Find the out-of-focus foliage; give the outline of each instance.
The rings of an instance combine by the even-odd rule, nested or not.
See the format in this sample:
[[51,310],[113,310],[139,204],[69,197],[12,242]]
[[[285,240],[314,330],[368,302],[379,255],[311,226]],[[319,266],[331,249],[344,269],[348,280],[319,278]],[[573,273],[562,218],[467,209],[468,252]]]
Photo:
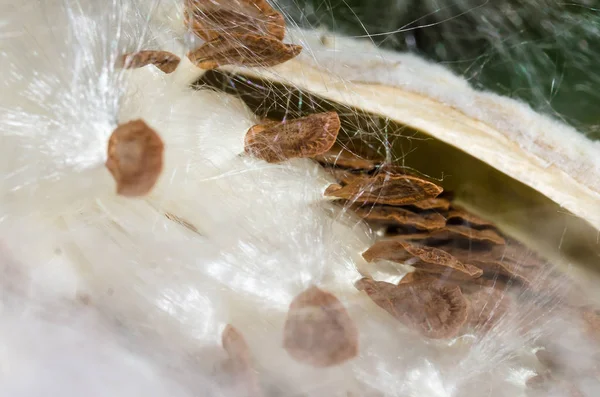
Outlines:
[[408,50],[445,64],[471,81],[474,86],[524,100],[540,111],[563,119],[591,137],[600,140],[600,3],[596,0],[559,1],[554,0],[285,0],[282,5],[286,13],[302,25],[316,27],[323,26],[341,33],[369,38],[380,46],[400,50]]

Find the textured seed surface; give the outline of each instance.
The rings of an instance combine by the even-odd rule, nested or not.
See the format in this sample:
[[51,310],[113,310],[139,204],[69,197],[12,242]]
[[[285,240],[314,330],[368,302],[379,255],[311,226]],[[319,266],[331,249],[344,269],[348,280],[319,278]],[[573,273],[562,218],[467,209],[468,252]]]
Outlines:
[[364,178],[368,176],[366,174],[356,173],[350,171],[345,169],[326,167],[325,171],[329,172],[338,182],[340,185],[344,186],[354,181],[359,178]]
[[447,225],[444,228],[436,230],[431,233],[431,237],[436,239],[449,240],[458,238],[475,242],[500,245],[504,245],[506,243],[505,239],[492,229],[488,229],[480,230],[461,225]]
[[228,360],[224,363],[223,368],[232,378],[232,384],[228,385],[229,387],[233,386],[237,391],[237,395],[247,397],[259,397],[263,394],[260,389],[259,383],[252,365],[250,350],[242,334],[233,326],[227,325],[222,335],[222,345],[228,356]]
[[379,259],[389,260],[400,263],[404,263],[409,259],[418,257],[418,261],[410,264],[414,267],[424,271],[441,274],[449,276],[451,273],[453,278],[457,279],[464,278],[468,279],[472,278],[476,278],[482,275],[483,271],[476,267],[469,264],[464,264],[448,253],[442,250],[436,248],[411,244],[405,241],[393,239],[394,240],[382,240],[377,242],[362,255],[369,262]]
[[163,168],[163,157],[164,145],[159,135],[142,120],[136,120],[118,126],[113,132],[109,140],[108,145],[106,166],[117,183],[117,194],[125,196],[142,196],[148,194],[154,186]]
[[419,210],[438,210],[445,211],[450,208],[450,201],[444,198],[432,198],[413,203],[411,206]]
[[373,161],[362,158],[343,147],[340,145],[336,144],[328,151],[313,158],[320,163],[345,169],[369,171],[373,170],[376,164]]
[[314,114],[302,118],[276,123],[260,124],[250,128],[245,137],[245,151],[253,156],[271,163],[278,162],[293,158],[311,157],[329,150],[336,140],[340,127],[340,121],[337,113],[333,112]]
[[203,4],[189,4],[184,13],[184,20],[187,27],[196,35],[207,41],[213,40],[221,36],[248,34],[264,36],[270,36],[278,40],[283,40],[285,33],[285,21],[283,16],[272,8],[266,1],[256,0],[249,1],[233,1],[203,2]]
[[477,333],[483,333],[487,332],[495,326],[508,312],[512,303],[511,297],[503,291],[495,288],[485,287],[477,287],[470,291],[468,290],[464,293],[469,305],[468,319],[466,325]]
[[252,34],[262,36],[271,36],[279,40],[283,40],[285,33],[285,21],[283,15],[275,10],[264,0],[217,0],[209,1],[187,0],[184,15],[184,22],[189,29],[204,40],[209,41],[221,36],[227,36],[233,34]]
[[180,62],[180,58],[172,53],[164,51],[154,51],[148,50],[124,55],[122,59],[123,67],[128,68],[140,68],[149,65],[153,65],[165,73],[169,74],[175,71]]
[[356,282],[356,287],[360,290],[364,290],[373,301],[405,325],[418,331],[428,338],[437,339],[449,338],[457,335],[467,318],[468,305],[458,286],[444,285],[433,283],[414,283],[395,285],[384,282],[380,282],[366,278]]
[[369,222],[373,222],[382,224],[404,226],[408,226],[424,230],[433,230],[441,228],[445,226],[446,220],[441,214],[435,213],[417,214],[406,209],[397,207],[380,205],[366,206],[361,206],[355,205],[352,208],[357,215]]
[[284,338],[283,345],[286,351],[297,361],[316,367],[328,367],[338,365],[355,357],[358,352],[358,331],[353,321],[340,301],[332,294],[313,286],[300,294],[292,301],[284,327]]
[[501,251],[485,251],[471,250],[450,245],[439,247],[462,261],[467,262],[483,270],[483,277],[495,279],[499,275],[518,282],[524,285],[530,285],[530,273],[533,270],[522,265],[522,262],[511,260],[511,257],[506,257],[499,253]]
[[285,44],[275,38],[268,36],[261,36],[249,34],[243,35],[233,35],[221,36],[205,43],[199,48],[188,53],[188,56],[191,62],[202,69],[213,69],[219,66],[233,65],[251,67],[265,67],[274,66],[285,62],[297,56],[301,52],[302,47],[298,45]]
[[474,228],[493,228],[494,224],[477,216],[462,209],[458,208],[453,208],[449,213],[447,218],[450,223],[460,222],[462,224],[467,225]]
[[372,177],[363,179],[359,179],[330,194],[330,196],[355,201],[361,203],[365,203],[395,205],[409,205],[429,198],[433,198],[440,194],[444,189],[428,181],[414,176],[380,173]]

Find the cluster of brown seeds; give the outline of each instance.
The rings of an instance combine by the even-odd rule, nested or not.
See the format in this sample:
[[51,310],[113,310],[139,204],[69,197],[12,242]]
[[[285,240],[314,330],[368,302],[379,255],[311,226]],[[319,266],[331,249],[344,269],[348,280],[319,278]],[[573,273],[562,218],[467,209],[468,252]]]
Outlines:
[[[231,65],[251,67],[268,67],[277,65],[296,57],[302,50],[302,46],[282,43],[285,33],[285,21],[283,15],[276,11],[264,0],[185,0],[184,22],[189,31],[205,41],[201,46],[189,52],[188,57],[193,64],[202,69],[212,69],[222,66]],[[180,63],[180,58],[170,52],[154,50],[146,50],[124,55],[121,60],[121,66],[125,68],[137,68],[152,64],[165,73],[172,73]]]
[[[264,0],[185,0],[184,23],[194,34],[206,41],[202,46],[188,53],[188,58],[197,66],[203,69],[212,69],[220,66],[233,65],[252,67],[260,66],[269,67],[288,61],[301,52],[302,46],[284,44],[285,21],[282,15],[276,11]],[[126,196],[141,196],[150,193],[162,170],[163,158],[163,144],[158,134],[141,120],[117,126],[109,141],[106,166],[117,182],[117,193]],[[327,151],[336,140],[339,127],[339,119],[335,113],[326,113],[297,120],[255,126],[248,133],[246,139],[246,151],[271,162],[279,161],[295,157],[310,157]],[[168,51],[145,50],[123,55],[119,61],[122,68],[138,68],[152,64],[166,74],[174,72],[181,59]]]
[[203,45],[188,54],[189,59],[197,66],[204,69],[212,69],[219,66],[232,65],[252,67],[264,67],[273,66],[287,61],[298,55],[303,50],[301,46],[282,43],[285,33],[285,21],[282,15],[276,11],[264,0],[220,0],[216,1],[198,0],[186,0],[185,23],[189,30],[206,41]]
[[415,270],[409,273],[396,285],[365,278],[356,283],[356,287],[365,292],[378,305],[407,326],[430,338],[450,338],[465,332],[484,332],[492,328],[503,316],[512,304],[510,296],[503,291],[509,284],[516,288],[525,288],[530,286],[530,274],[544,265],[543,261],[531,255],[520,245],[506,237],[491,223],[453,204],[450,196],[437,184],[394,167],[382,165],[370,160],[358,157],[336,144],[329,152],[315,157],[336,179],[337,183],[326,189],[325,196],[335,199],[369,224],[373,229],[382,230],[384,236],[362,254],[367,263],[384,260],[410,266]]

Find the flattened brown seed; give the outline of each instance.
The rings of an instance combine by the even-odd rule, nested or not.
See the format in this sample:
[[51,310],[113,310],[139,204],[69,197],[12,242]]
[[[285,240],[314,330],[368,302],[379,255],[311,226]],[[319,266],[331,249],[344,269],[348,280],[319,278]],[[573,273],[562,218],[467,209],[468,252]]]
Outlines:
[[247,35],[229,35],[225,38],[221,36],[213,40],[207,42],[197,49],[188,53],[188,57],[192,63],[203,69],[213,69],[219,66],[233,65],[251,67],[265,67],[274,66],[285,62],[297,56],[303,48],[299,45],[285,44],[274,38],[267,36]]
[[369,222],[381,223],[389,225],[401,225],[414,227],[418,229],[433,230],[441,228],[445,226],[446,220],[443,216],[437,213],[417,214],[406,209],[392,206],[379,205],[369,206],[362,206],[354,205],[352,208],[357,215]]
[[149,65],[153,65],[165,73],[169,74],[175,71],[180,62],[180,58],[172,53],[164,51],[146,50],[124,55],[122,58],[122,64],[124,68],[140,68]]
[[471,328],[477,332],[486,333],[496,325],[506,314],[509,310],[512,302],[510,296],[497,289],[489,287],[480,287],[471,292],[470,291],[464,292],[466,298],[469,303],[469,311],[467,321],[465,325]]
[[409,205],[429,198],[433,198],[440,194],[444,189],[428,181],[414,176],[381,173],[369,178],[359,179],[328,195],[333,197],[350,200],[362,203],[396,205]]
[[344,148],[340,145],[336,144],[328,151],[313,158],[317,161],[322,164],[346,169],[370,171],[375,168],[375,162],[365,159],[364,159]]
[[444,198],[438,198],[433,198],[413,203],[410,206],[422,211],[431,210],[438,210],[447,211],[450,207],[450,201]]
[[363,258],[369,262],[378,259],[382,259],[403,263],[412,257],[420,259],[411,265],[420,270],[438,274],[442,274],[450,276],[454,279],[470,279],[479,277],[483,274],[482,270],[469,264],[463,264],[452,255],[442,250],[433,247],[419,246],[398,239],[380,240],[363,253]]
[[425,282],[432,282],[438,279],[431,273],[420,270],[416,270],[406,274],[400,281],[398,284],[416,283]]
[[107,159],[105,165],[117,183],[117,194],[130,197],[147,195],[154,186],[163,168],[163,157],[164,145],[159,135],[142,120],[135,120],[118,126],[113,132],[108,142]]
[[222,334],[222,343],[224,350],[228,353],[228,358],[223,367],[233,378],[238,390],[243,396],[252,397],[258,397],[262,395],[258,380],[255,375],[252,366],[250,351],[246,342],[243,336],[236,328],[228,324]]
[[466,226],[458,225],[446,225],[445,227],[431,232],[431,237],[437,239],[444,239],[461,238],[476,242],[500,245],[505,245],[505,239],[492,229],[483,229],[485,230],[474,229]]
[[364,290],[373,301],[401,322],[409,327],[418,331],[426,337],[434,339],[439,339],[455,337],[467,319],[468,304],[463,296],[459,287],[455,285],[444,285],[437,283],[414,283],[395,285],[384,282],[380,282],[365,278],[356,283],[356,287],[360,290]]
[[443,249],[460,260],[467,262],[478,267],[483,270],[483,277],[490,278],[494,278],[499,275],[515,280],[522,284],[527,286],[531,284],[528,276],[526,275],[525,270],[519,263],[502,257],[494,257],[488,252],[484,251],[482,252],[474,251],[453,246],[442,246]]
[[494,224],[462,209],[458,208],[453,208],[448,214],[447,218],[450,223],[457,220],[473,228],[495,228]]
[[359,178],[367,177],[365,174],[355,173],[347,170],[329,167],[325,167],[324,170],[331,174],[342,186],[344,186],[350,183]]
[[245,149],[247,153],[271,163],[283,161],[288,159],[310,157],[326,151],[332,146],[336,139],[340,128],[340,121],[336,112],[313,114],[299,119],[289,120],[276,124],[256,125],[249,129],[245,138]]
[[228,1],[207,2],[193,1],[188,1],[184,14],[184,23],[193,33],[206,41],[212,40],[222,35],[226,36],[232,34],[252,34],[264,36],[271,36],[279,40],[283,40],[285,33],[285,21],[283,15],[275,10],[264,0],[251,0],[234,2]]
[[340,364],[355,357],[358,353],[358,331],[353,321],[340,301],[332,294],[313,286],[300,294],[292,301],[285,324],[283,345],[288,354],[297,361],[316,367],[328,367]]

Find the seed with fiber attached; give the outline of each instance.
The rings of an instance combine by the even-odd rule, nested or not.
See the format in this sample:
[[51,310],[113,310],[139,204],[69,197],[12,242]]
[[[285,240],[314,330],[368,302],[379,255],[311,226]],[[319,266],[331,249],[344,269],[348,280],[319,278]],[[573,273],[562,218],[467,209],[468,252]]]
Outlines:
[[106,167],[114,178],[117,184],[117,194],[125,196],[142,196],[148,194],[155,184],[163,168],[163,157],[164,145],[159,135],[142,120],[136,120],[118,126],[113,132],[108,143]]
[[398,239],[378,241],[371,247],[363,253],[363,257],[369,262],[380,259],[403,263],[411,258],[415,258],[419,260],[411,265],[416,268],[428,272],[447,275],[451,274],[454,279],[470,279],[480,277],[484,271],[469,264],[464,264],[448,253],[442,250],[436,248],[416,245]]
[[316,367],[328,367],[340,364],[355,357],[358,352],[358,331],[353,321],[340,301],[332,294],[313,286],[300,294],[292,301],[284,327],[284,338],[283,345],[286,351],[297,361]]
[[279,40],[283,40],[285,33],[285,21],[283,15],[272,8],[265,0],[215,1],[199,1],[187,1],[186,8],[184,12],[184,21],[186,25],[192,32],[206,41],[213,40],[220,36],[251,34],[262,36],[271,36]]
[[180,58],[172,53],[164,51],[158,51],[148,50],[124,55],[122,58],[122,63],[124,68],[140,68],[151,64],[155,66],[163,72],[168,74],[175,71],[180,62]]
[[375,281],[368,278],[363,278],[356,283],[357,289],[365,291],[372,301],[407,326],[418,331],[428,338],[437,339],[455,337],[467,319],[468,305],[458,286],[424,282],[420,283],[411,283],[396,285],[384,282]]
[[292,158],[312,157],[317,154],[325,152],[335,143],[340,127],[340,121],[337,113],[333,112],[314,114],[302,118],[276,123],[272,122],[253,126],[247,133],[245,139],[245,152],[271,163],[283,161]]
[[418,177],[407,175],[384,173],[380,173],[372,177],[358,179],[338,190],[331,192],[328,196],[345,199],[361,203],[373,203],[392,205],[407,205],[438,196],[444,190],[435,184]]
[[285,62],[297,56],[301,52],[302,47],[298,45],[286,44],[272,37],[248,34],[244,35],[229,35],[226,37],[220,36],[204,44],[197,49],[188,53],[188,56],[191,62],[200,68],[205,69],[213,69],[220,66],[233,65],[251,67],[265,67],[274,66]]
[[365,206],[353,205],[352,208],[357,215],[369,222],[393,226],[404,226],[413,227],[419,229],[430,230],[434,230],[445,226],[446,220],[443,216],[437,213],[415,213],[403,208],[398,207],[381,205]]

